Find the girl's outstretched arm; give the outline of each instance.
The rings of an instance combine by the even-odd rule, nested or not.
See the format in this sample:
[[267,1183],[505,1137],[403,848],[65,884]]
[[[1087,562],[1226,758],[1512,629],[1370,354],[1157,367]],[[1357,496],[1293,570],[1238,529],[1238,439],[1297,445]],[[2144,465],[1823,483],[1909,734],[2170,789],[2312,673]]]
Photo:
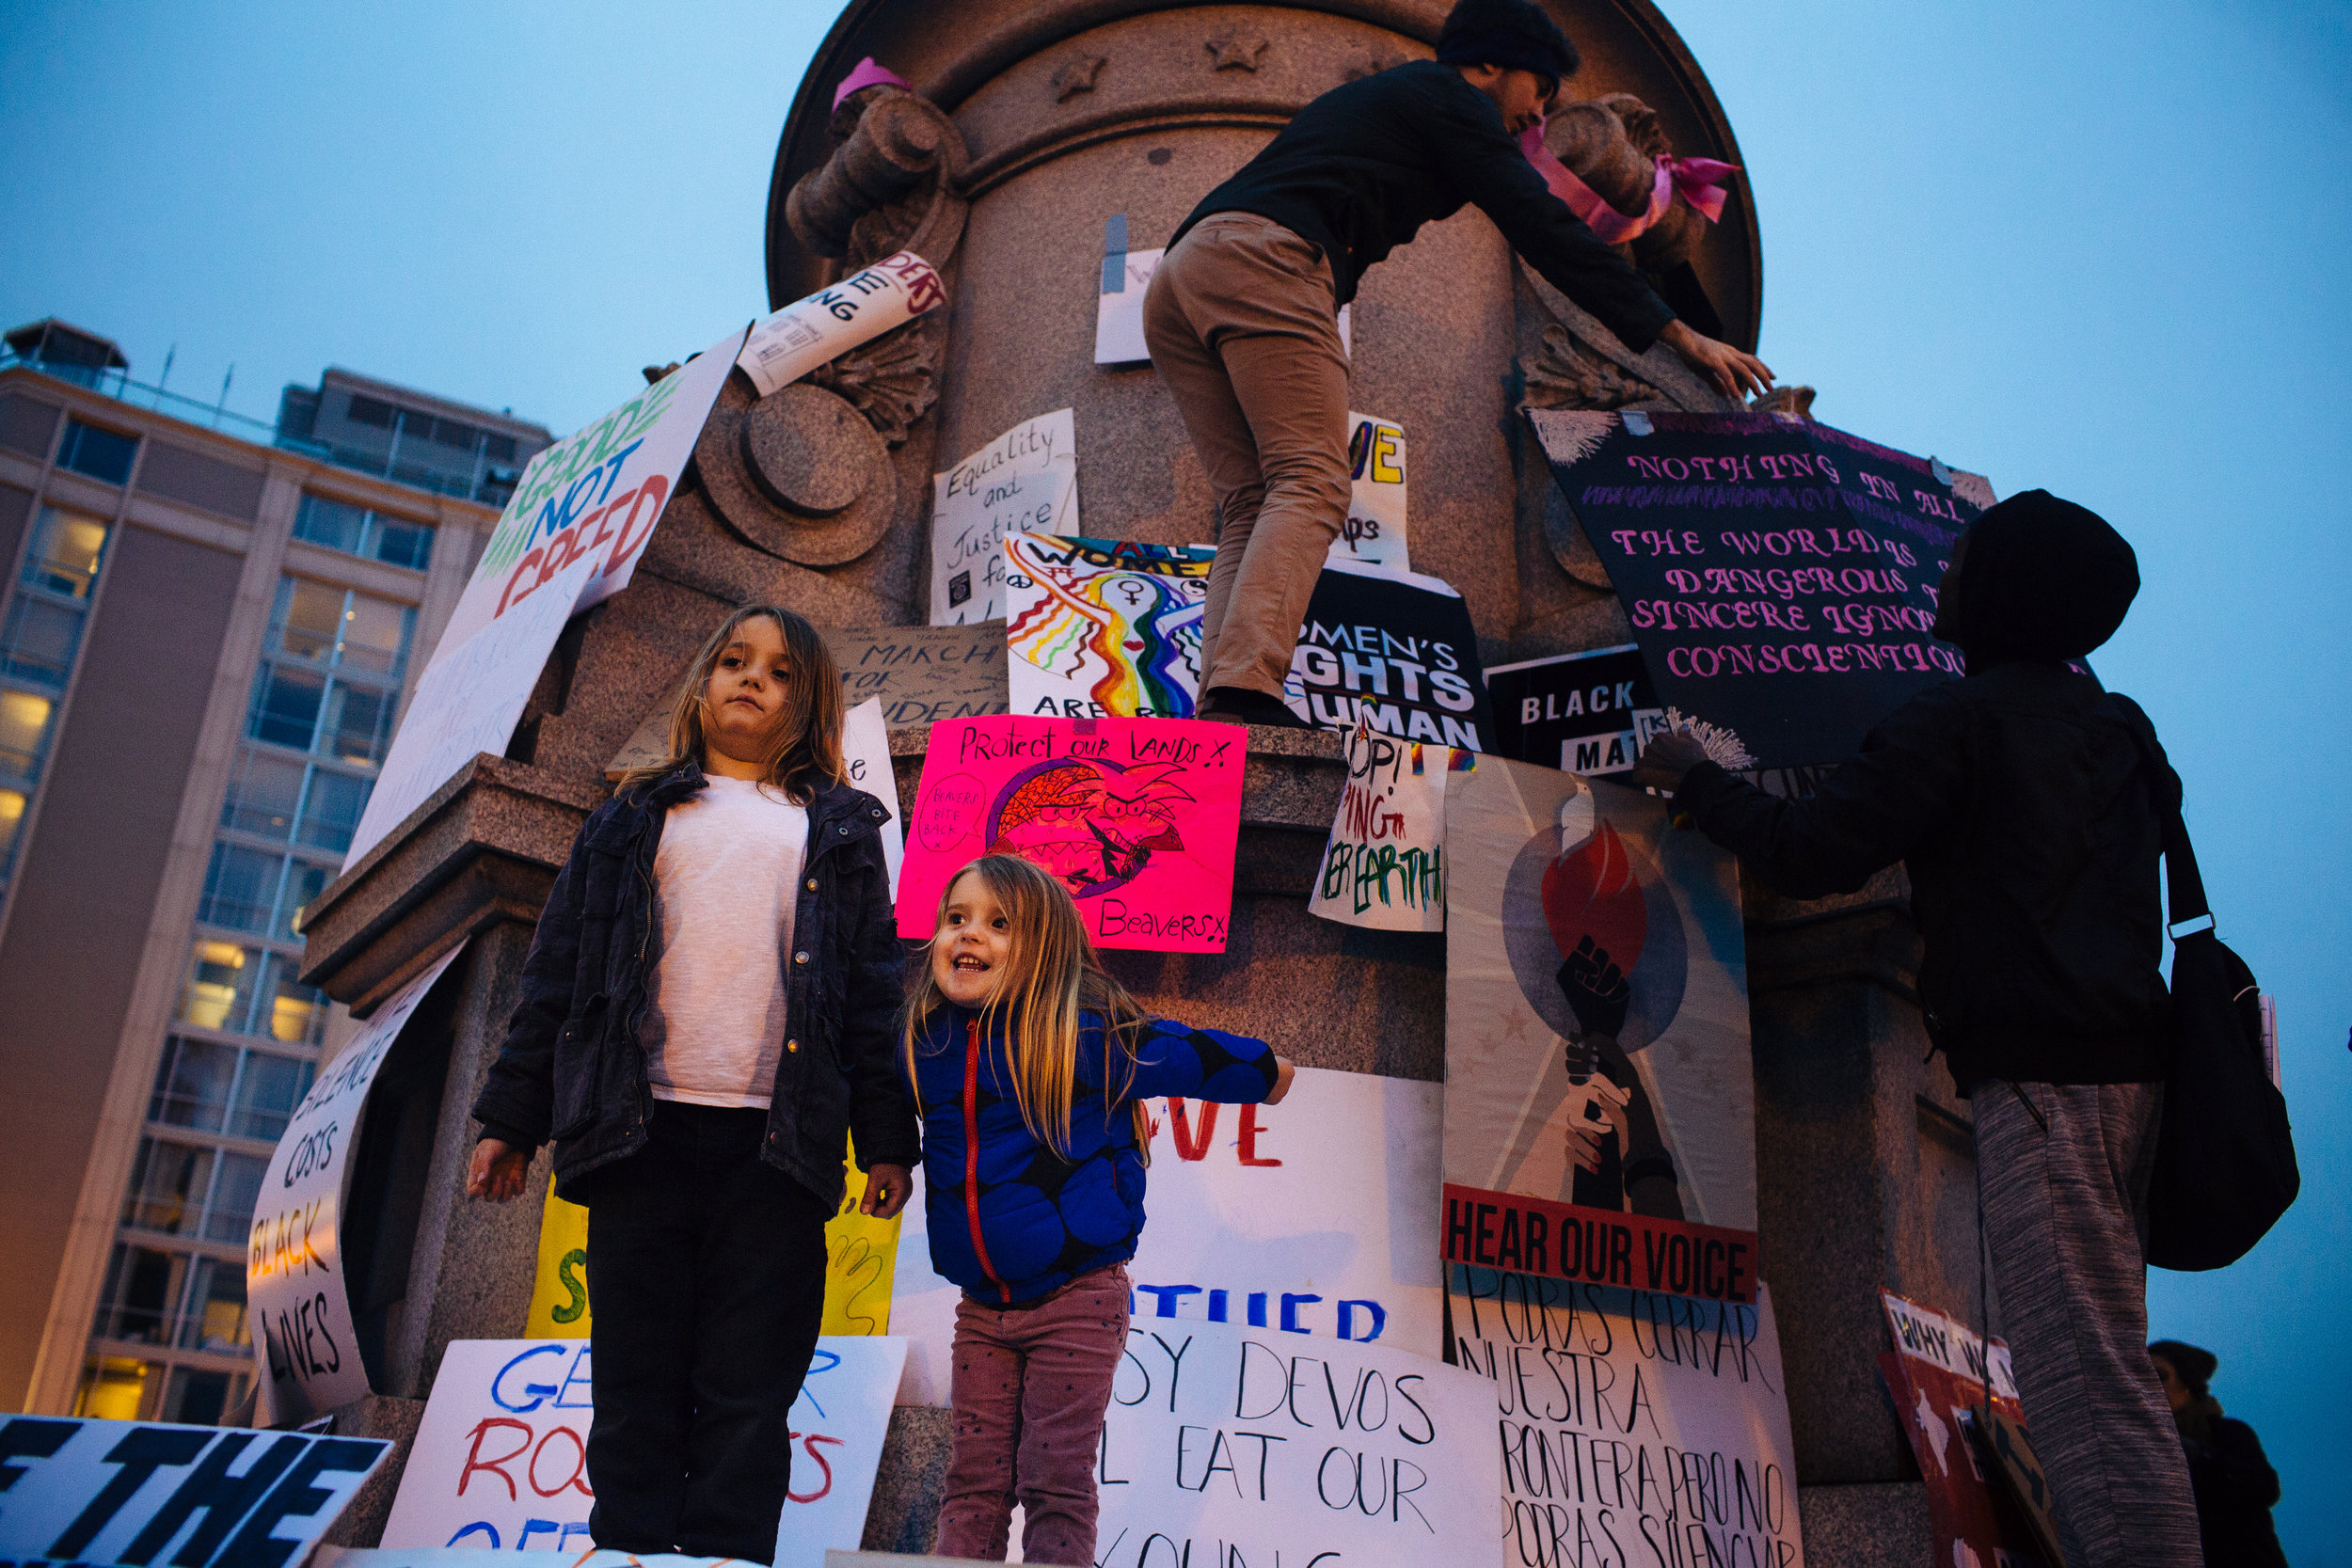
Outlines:
[[1135,1073],[1124,1094],[1131,1099],[1178,1097],[1231,1103],[1270,1103],[1287,1090],[1292,1069],[1262,1040],[1219,1030],[1193,1027],[1172,1020],[1156,1019],[1146,1022],[1137,1033]]

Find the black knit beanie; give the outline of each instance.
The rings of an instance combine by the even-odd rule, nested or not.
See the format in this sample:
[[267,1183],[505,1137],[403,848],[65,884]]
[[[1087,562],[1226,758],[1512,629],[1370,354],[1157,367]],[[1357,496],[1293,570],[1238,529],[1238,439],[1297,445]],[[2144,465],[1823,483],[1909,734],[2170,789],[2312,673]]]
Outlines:
[[2020,492],[1983,513],[1963,536],[1959,567],[1939,609],[1935,634],[1963,647],[1972,673],[2010,660],[2058,662],[2083,657],[2107,641],[2118,629],[2140,586],[2135,553],[2119,533],[2094,512],[2039,489]]
[[1436,56],[1438,63],[1456,66],[1486,64],[1527,70],[1559,84],[1576,72],[1581,61],[1577,49],[1551,17],[1531,0],[1459,0],[1442,25]]

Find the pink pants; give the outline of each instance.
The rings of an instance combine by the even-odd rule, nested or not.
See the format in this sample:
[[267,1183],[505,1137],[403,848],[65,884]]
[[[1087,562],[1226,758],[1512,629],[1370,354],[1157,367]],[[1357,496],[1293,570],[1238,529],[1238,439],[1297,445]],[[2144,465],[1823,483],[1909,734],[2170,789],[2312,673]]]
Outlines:
[[1004,1560],[1014,1502],[1025,1509],[1023,1554],[1029,1564],[1092,1564],[1098,1514],[1095,1469],[1105,1414],[1129,1326],[1131,1286],[1123,1264],[1089,1272],[1035,1305],[998,1310],[966,1298],[959,1303],[953,1351],[953,1444],[935,1551],[939,1556]]

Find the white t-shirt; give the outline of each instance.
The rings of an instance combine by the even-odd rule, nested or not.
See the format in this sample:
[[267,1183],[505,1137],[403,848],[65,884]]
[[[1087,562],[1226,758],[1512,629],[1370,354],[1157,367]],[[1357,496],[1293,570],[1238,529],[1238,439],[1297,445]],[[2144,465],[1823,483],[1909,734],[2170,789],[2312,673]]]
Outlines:
[[763,1109],[771,1104],[786,1024],[785,962],[792,941],[794,912],[808,835],[808,814],[773,785],[711,775],[703,791],[668,810],[655,866],[659,952],[642,1034],[654,1098],[721,1107]]

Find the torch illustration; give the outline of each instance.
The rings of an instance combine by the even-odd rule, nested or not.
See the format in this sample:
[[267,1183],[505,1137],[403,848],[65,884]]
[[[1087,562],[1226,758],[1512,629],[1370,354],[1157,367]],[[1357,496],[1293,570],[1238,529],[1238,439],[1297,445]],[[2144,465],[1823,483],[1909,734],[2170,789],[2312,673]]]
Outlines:
[[1628,1132],[1624,1108],[1631,1097],[1630,1086],[1618,1086],[1600,1073],[1603,1044],[1613,1046],[1627,1018],[1631,991],[1629,976],[1639,961],[1647,932],[1647,905],[1626,848],[1613,826],[1597,815],[1591,791],[1577,784],[1559,810],[1560,852],[1541,877],[1541,902],[1548,927],[1563,958],[1555,978],[1580,1029],[1565,1045],[1565,1058],[1571,1089],[1568,1104],[1568,1152],[1572,1163],[1590,1173],[1600,1170],[1603,1134],[1614,1131],[1624,1149]]

